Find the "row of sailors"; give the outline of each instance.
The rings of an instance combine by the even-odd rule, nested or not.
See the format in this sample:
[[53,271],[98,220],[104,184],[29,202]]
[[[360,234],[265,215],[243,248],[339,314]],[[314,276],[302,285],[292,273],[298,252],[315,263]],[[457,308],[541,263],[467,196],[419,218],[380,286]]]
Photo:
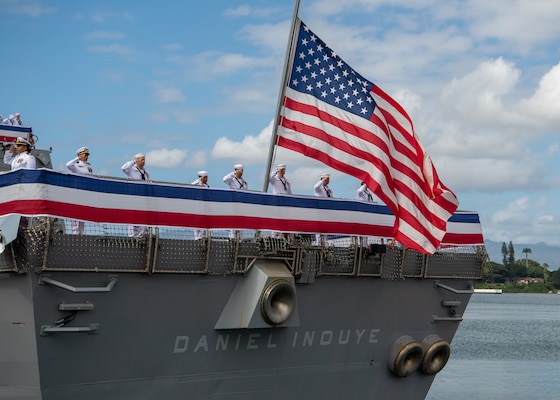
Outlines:
[[[4,163],[11,165],[12,170],[21,169],[36,169],[36,159],[29,153],[32,147],[31,141],[19,136],[16,141],[4,155]],[[127,161],[121,168],[129,179],[150,181],[150,174],[145,168],[145,154],[137,153],[133,160]],[[273,194],[292,194],[291,184],[286,176],[286,164],[278,164],[277,169],[270,174],[269,179]],[[76,157],[66,164],[67,168],[72,172],[80,174],[93,174],[92,165],[88,161],[90,153],[88,147],[82,147],[76,150]],[[243,177],[243,164],[236,164],[233,171],[223,177],[223,182],[228,185],[230,189],[243,190],[248,190],[248,183]],[[329,186],[330,180],[330,174],[326,173],[320,176],[320,180],[314,184],[314,195],[320,197],[333,197],[333,193]],[[373,196],[363,181],[357,192],[358,199],[373,202]],[[197,179],[192,184],[208,187],[208,172],[199,170]]]
[[[18,137],[16,143],[4,154],[4,162],[11,165],[12,170],[23,168],[28,169],[36,169],[36,160],[29,152],[32,146],[28,140],[22,137]],[[134,159],[126,162],[121,169],[129,179],[150,181],[150,174],[145,168],[146,155],[142,153],[134,155]],[[291,184],[286,176],[286,164],[278,164],[276,170],[270,174],[269,179],[273,194],[292,194]],[[90,153],[88,147],[80,147],[76,152],[76,157],[67,162],[66,166],[71,172],[79,174],[92,174],[93,170],[91,165],[88,161]],[[230,189],[241,190],[248,190],[248,183],[243,177],[243,164],[236,164],[233,171],[223,177],[223,181]],[[329,186],[331,174],[325,173],[320,176],[320,180],[314,184],[314,194],[318,197],[333,197],[333,193]],[[366,183],[362,182],[357,191],[357,199],[368,202],[374,202],[373,196]],[[190,184],[208,187],[208,171],[198,171],[198,178]],[[146,233],[147,227],[141,226],[129,226],[129,236],[138,237],[142,236]],[[84,223],[79,221],[72,221],[72,233],[84,234]],[[197,230],[194,235],[198,239],[205,237],[205,231]],[[238,236],[238,231],[230,231],[230,239]]]
[[16,113],[14,114],[10,114],[8,118],[3,119],[2,115],[0,113],[0,124],[7,125],[23,126],[20,113]]

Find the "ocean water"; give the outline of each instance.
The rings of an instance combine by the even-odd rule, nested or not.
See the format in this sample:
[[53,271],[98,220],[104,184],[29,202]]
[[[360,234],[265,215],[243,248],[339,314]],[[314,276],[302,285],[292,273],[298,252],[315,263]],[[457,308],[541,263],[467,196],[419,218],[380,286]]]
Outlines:
[[470,301],[461,324],[451,345],[452,355],[446,366],[437,376],[426,398],[428,400],[464,400],[483,399],[500,400],[521,400],[532,399],[537,400],[560,399],[560,294],[474,294]]

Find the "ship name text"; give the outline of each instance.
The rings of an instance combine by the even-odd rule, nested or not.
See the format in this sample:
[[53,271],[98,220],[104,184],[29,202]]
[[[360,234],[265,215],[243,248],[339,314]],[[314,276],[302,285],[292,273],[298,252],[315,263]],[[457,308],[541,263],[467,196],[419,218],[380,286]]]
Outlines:
[[270,332],[263,333],[259,332],[247,333],[219,333],[215,335],[198,335],[194,337],[185,335],[176,336],[173,349],[173,353],[221,351],[234,350],[253,350],[272,349],[289,346],[293,348],[300,347],[347,345],[367,345],[377,343],[377,339],[380,329],[347,329],[349,330],[295,331],[285,334],[281,334]]

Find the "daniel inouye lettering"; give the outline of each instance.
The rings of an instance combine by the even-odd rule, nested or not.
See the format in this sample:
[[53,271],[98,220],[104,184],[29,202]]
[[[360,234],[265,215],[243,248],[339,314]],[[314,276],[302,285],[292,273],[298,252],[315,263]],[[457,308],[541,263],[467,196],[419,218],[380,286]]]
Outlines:
[[[276,337],[274,333],[250,333],[228,334],[219,334],[215,337],[207,335],[203,335],[194,337],[188,336],[176,336],[174,346],[173,353],[220,351],[235,350],[244,350],[273,349],[277,347]],[[377,335],[381,329],[342,329],[344,330],[302,331],[304,332],[296,331],[290,334],[284,344],[294,348],[299,347],[325,346],[344,345],[352,344],[353,345],[373,344],[377,343]]]

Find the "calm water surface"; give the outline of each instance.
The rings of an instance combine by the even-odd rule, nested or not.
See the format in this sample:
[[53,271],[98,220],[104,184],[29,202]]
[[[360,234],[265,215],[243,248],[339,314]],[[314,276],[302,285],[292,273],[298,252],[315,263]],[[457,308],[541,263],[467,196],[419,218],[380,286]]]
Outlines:
[[471,299],[462,322],[452,343],[452,356],[443,371],[438,374],[426,399],[431,400],[503,399],[512,400],[533,399],[537,400],[560,399],[560,295],[544,294],[475,294]]

